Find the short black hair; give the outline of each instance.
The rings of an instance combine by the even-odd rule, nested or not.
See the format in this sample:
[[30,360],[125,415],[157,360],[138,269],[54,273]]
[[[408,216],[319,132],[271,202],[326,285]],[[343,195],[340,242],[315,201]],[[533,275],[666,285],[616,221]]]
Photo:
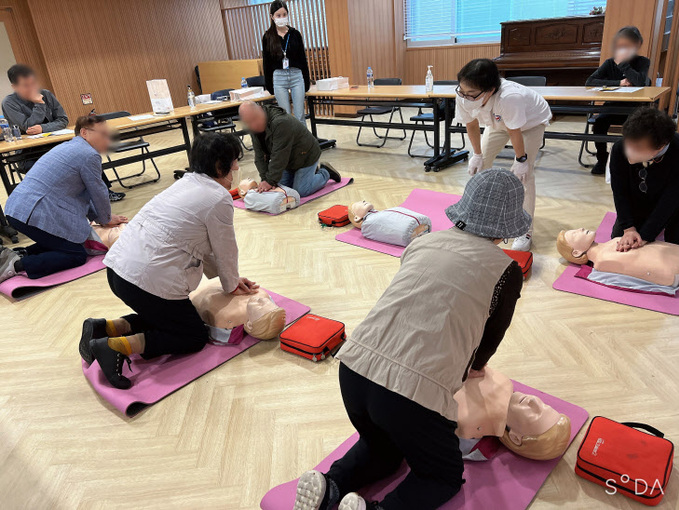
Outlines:
[[637,140],[648,139],[655,149],[659,149],[668,144],[674,137],[676,133],[676,126],[670,116],[666,113],[658,109],[647,107],[641,107],[631,114],[624,124],[622,132],[625,139]]
[[501,79],[498,67],[491,59],[474,59],[466,64],[458,73],[457,78],[459,82],[466,81],[484,92],[494,89],[499,89],[501,85]]
[[629,40],[639,45],[643,45],[643,37],[639,29],[635,26],[625,26],[618,30],[614,37],[614,42],[621,38]]
[[35,71],[30,67],[26,65],[22,64],[13,64],[7,72],[8,79],[12,85],[16,85],[21,78],[26,78],[31,76],[35,76]]
[[228,174],[234,161],[241,158],[243,154],[242,147],[238,139],[233,134],[211,133],[206,133],[199,136],[194,139],[190,154],[190,168],[193,172],[207,175],[214,178],[221,178]]
[[91,129],[94,125],[101,124],[107,121],[102,117],[97,115],[87,115],[78,117],[75,124],[74,132],[76,136],[79,136],[81,129]]

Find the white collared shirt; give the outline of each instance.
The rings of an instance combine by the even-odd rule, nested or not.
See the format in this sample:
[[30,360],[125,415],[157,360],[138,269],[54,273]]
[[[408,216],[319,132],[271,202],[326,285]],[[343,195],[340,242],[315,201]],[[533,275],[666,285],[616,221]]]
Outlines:
[[543,97],[533,90],[517,83],[502,79],[500,88],[489,98],[485,105],[482,105],[483,100],[472,101],[458,97],[456,101],[456,122],[467,124],[478,118],[481,126],[489,127],[496,130],[520,129],[524,131],[531,129],[541,124],[548,125],[552,117],[551,110],[547,102]]

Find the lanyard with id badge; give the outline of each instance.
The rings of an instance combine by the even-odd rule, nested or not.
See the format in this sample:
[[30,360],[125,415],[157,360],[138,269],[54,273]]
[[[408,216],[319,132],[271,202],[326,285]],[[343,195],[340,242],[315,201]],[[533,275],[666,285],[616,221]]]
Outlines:
[[289,69],[289,60],[287,57],[287,50],[290,38],[290,31],[288,31],[285,47],[283,50],[283,52],[282,69],[285,70]]

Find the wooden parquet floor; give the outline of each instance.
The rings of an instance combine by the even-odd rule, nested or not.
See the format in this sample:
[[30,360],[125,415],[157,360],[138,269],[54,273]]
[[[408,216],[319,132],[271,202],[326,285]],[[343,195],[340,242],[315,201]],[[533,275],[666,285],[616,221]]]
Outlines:
[[[256,509],[268,488],[295,477],[316,464],[353,432],[343,409],[337,379],[338,362],[331,360],[316,364],[280,351],[276,343],[261,343],[131,419],[120,415],[97,396],[82,375],[77,347],[82,320],[88,317],[117,317],[127,310],[109,291],[103,271],[17,303],[0,297],[0,507],[7,509]],[[604,415],[614,419],[647,422],[664,431],[669,439],[679,440],[679,320],[674,317],[554,291],[550,285],[563,268],[553,243],[560,228],[597,226],[604,213],[613,208],[610,190],[602,179],[577,166],[577,143],[549,141],[539,161],[534,270],[524,289],[512,326],[491,365],[511,377],[587,408],[591,416]],[[337,138],[339,148],[323,153],[345,176],[355,177],[355,184],[277,218],[235,210],[241,272],[265,287],[309,305],[314,312],[346,322],[349,333],[361,321],[389,283],[398,267],[398,259],[333,241],[336,230],[319,228],[315,213],[334,204],[369,199],[380,209],[399,204],[415,186],[460,194],[468,178],[464,162],[437,174],[424,174],[421,160],[405,156],[406,143],[390,141],[385,149],[359,149],[353,142],[354,128],[321,128],[320,134]],[[572,469],[582,432],[539,492],[531,509],[642,508],[625,498],[607,496],[601,488],[575,477]],[[187,165],[183,154],[158,159],[163,175],[161,182],[132,190],[124,201],[114,204],[115,213],[133,216],[148,199],[172,183],[172,170]],[[674,473],[661,509],[678,508],[679,477]],[[149,138],[155,146],[170,145],[178,134],[161,134]],[[242,162],[243,176],[256,176],[251,153]],[[509,158],[498,163],[509,167]]]

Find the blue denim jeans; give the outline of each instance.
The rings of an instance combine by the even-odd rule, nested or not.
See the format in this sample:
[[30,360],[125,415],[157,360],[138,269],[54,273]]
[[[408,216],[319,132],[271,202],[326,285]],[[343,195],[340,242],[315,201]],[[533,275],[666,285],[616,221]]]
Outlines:
[[290,68],[286,70],[279,69],[274,71],[273,78],[274,94],[279,106],[284,109],[289,113],[291,112],[290,97],[291,93],[292,99],[295,117],[306,125],[305,116],[305,87],[303,74],[301,70],[297,68]]
[[302,168],[295,171],[285,171],[279,183],[281,185],[295,189],[299,193],[301,197],[305,197],[311,195],[325,186],[329,178],[329,172],[324,168],[319,168],[318,163],[311,166]]

